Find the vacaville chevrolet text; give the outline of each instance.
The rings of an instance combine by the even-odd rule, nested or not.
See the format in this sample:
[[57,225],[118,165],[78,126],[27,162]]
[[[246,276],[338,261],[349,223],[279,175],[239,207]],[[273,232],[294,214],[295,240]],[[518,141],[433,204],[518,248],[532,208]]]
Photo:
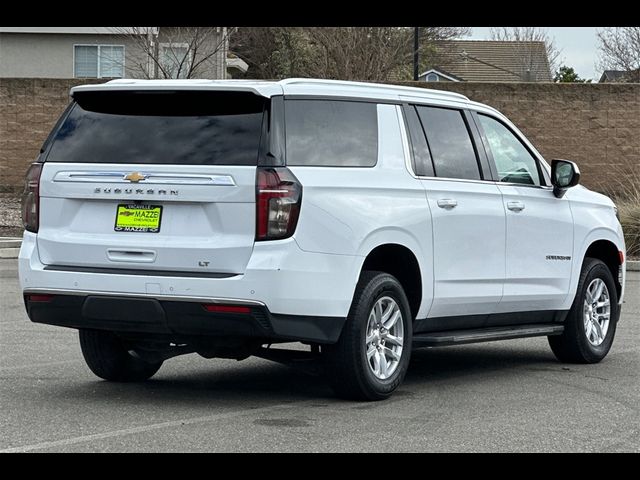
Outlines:
[[[612,345],[623,298],[625,278],[625,244],[613,201],[580,185],[578,165],[566,160],[553,160],[550,166],[512,122],[496,110],[455,93],[400,86],[292,78],[282,81],[120,80],[72,88],[72,99],[27,174],[23,200],[24,237],[19,256],[19,274],[27,312],[32,322],[78,329],[81,349],[90,370],[108,381],[144,381],[156,373],[166,359],[193,352],[207,358],[243,359],[254,356],[291,364],[317,363],[339,397],[374,401],[389,397],[404,379],[413,349],[546,335],[553,353],[562,362],[594,363],[604,359]],[[287,347],[293,341],[305,347]]]

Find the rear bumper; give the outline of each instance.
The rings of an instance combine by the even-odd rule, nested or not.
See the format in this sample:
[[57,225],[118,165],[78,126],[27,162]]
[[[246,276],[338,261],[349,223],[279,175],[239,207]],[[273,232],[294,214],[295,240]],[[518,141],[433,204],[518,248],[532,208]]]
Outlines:
[[[23,292],[58,294],[68,299],[65,308],[70,308],[74,319],[73,326],[63,319],[61,314],[39,313],[31,319],[38,322],[83,328],[89,328],[88,319],[82,315],[82,306],[75,304],[78,300],[69,297],[106,297],[148,299],[157,300],[163,309],[171,309],[174,304],[183,307],[192,302],[202,314],[201,303],[241,304],[251,306],[256,322],[240,319],[240,323],[256,323],[261,312],[268,321],[274,338],[329,342],[338,336],[349,310],[363,258],[355,256],[322,254],[302,251],[293,239],[256,244],[244,274],[223,278],[188,276],[165,275],[161,272],[144,274],[132,274],[130,270],[102,272],[98,273],[67,268],[59,270],[49,269],[40,261],[35,234],[26,232],[19,255],[19,276]],[[178,315],[171,313],[167,329],[179,332]],[[215,333],[221,331],[216,326],[205,325],[204,331]],[[208,313],[204,322],[214,323],[215,315]],[[112,330],[114,317],[105,327]],[[114,265],[123,268],[133,268],[126,265]],[[96,325],[95,318],[90,321]]]
[[[177,338],[199,336],[238,337],[280,341],[296,340],[323,343],[335,343],[339,338],[345,318],[274,315],[264,306],[255,304],[245,305],[242,313],[207,312],[201,302],[162,300],[153,298],[74,294],[70,295],[57,292],[25,291],[25,306],[32,322],[71,328],[105,330],[123,333],[158,334],[173,336]],[[47,294],[47,301],[31,301],[30,296]]]

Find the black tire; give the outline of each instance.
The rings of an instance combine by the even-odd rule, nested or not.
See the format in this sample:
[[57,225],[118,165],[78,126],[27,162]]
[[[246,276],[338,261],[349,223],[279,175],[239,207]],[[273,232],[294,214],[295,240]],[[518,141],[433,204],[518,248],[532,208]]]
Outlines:
[[138,382],[147,380],[155,374],[161,366],[163,362],[149,363],[141,359],[131,356],[120,340],[115,334],[107,331],[87,330],[80,330],[79,334],[81,349],[85,360],[88,366],[95,375],[105,380],[116,382]]
[[[592,258],[586,258],[583,264],[575,299],[565,321],[565,329],[562,335],[548,337],[549,344],[557,359],[562,362],[586,364],[600,362],[608,353],[612,345],[620,312],[615,282],[611,272],[603,261]],[[586,291],[591,282],[598,278],[604,281],[610,296],[610,323],[604,340],[599,346],[594,346],[587,338],[584,322],[583,309]]]
[[[411,355],[412,337],[412,319],[410,307],[402,286],[395,277],[385,273],[373,271],[366,271],[361,274],[347,320],[337,344],[324,346],[322,351],[326,364],[329,382],[338,396],[346,399],[372,401],[387,399],[401,383],[406,373]],[[385,296],[393,299],[401,311],[404,333],[403,349],[395,371],[386,379],[382,380],[376,377],[369,366],[366,354],[365,337],[369,316],[376,302]]]

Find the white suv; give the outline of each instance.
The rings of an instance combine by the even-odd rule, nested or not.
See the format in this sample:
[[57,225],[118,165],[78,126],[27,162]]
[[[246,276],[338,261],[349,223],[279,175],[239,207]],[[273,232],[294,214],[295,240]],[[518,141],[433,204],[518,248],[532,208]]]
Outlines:
[[[603,360],[612,345],[624,292],[624,237],[611,199],[577,185],[580,173],[574,163],[555,159],[551,167],[511,122],[494,109],[455,93],[395,86],[292,78],[280,82],[240,81],[118,81],[72,88],[73,101],[59,121],[27,175],[23,206],[25,232],[19,260],[20,280],[29,317],[35,322],[79,329],[82,351],[89,367],[97,376],[114,381],[146,380],[170,357],[195,352],[208,358],[246,358],[252,355],[290,363],[319,358],[335,391],[343,397],[373,400],[388,397],[403,380],[413,348],[547,335],[553,351],[560,361],[589,363]],[[289,350],[273,346],[294,341],[310,347]]]

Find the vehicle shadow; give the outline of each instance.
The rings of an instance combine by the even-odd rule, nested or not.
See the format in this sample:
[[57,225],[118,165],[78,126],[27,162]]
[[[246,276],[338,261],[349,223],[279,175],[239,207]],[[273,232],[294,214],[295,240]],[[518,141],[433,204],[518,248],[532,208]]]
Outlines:
[[506,380],[520,377],[523,371],[540,370],[558,371],[563,369],[563,365],[556,360],[550,349],[533,346],[523,347],[521,343],[516,347],[512,347],[505,342],[497,342],[492,344],[480,344],[417,350],[413,352],[412,360],[404,382],[405,385],[416,385],[436,381],[444,382],[464,377],[500,374]]
[[[91,396],[97,402],[144,402],[148,405],[199,406],[249,404],[257,405],[315,400],[319,403],[338,402],[323,375],[310,375],[302,371],[266,361],[256,360],[245,363],[231,363],[217,364],[213,359],[210,370],[202,367],[201,363],[192,371],[185,371],[183,367],[178,371],[160,372],[157,376],[144,383],[118,384],[98,380],[70,386],[56,393],[68,399]],[[519,381],[524,371],[558,371],[563,369],[563,364],[556,362],[551,352],[541,348],[512,348],[495,345],[472,345],[468,346],[414,350],[411,364],[404,382],[393,397],[428,392],[431,385],[447,383],[457,384],[466,377],[479,378],[501,376],[504,381]]]

